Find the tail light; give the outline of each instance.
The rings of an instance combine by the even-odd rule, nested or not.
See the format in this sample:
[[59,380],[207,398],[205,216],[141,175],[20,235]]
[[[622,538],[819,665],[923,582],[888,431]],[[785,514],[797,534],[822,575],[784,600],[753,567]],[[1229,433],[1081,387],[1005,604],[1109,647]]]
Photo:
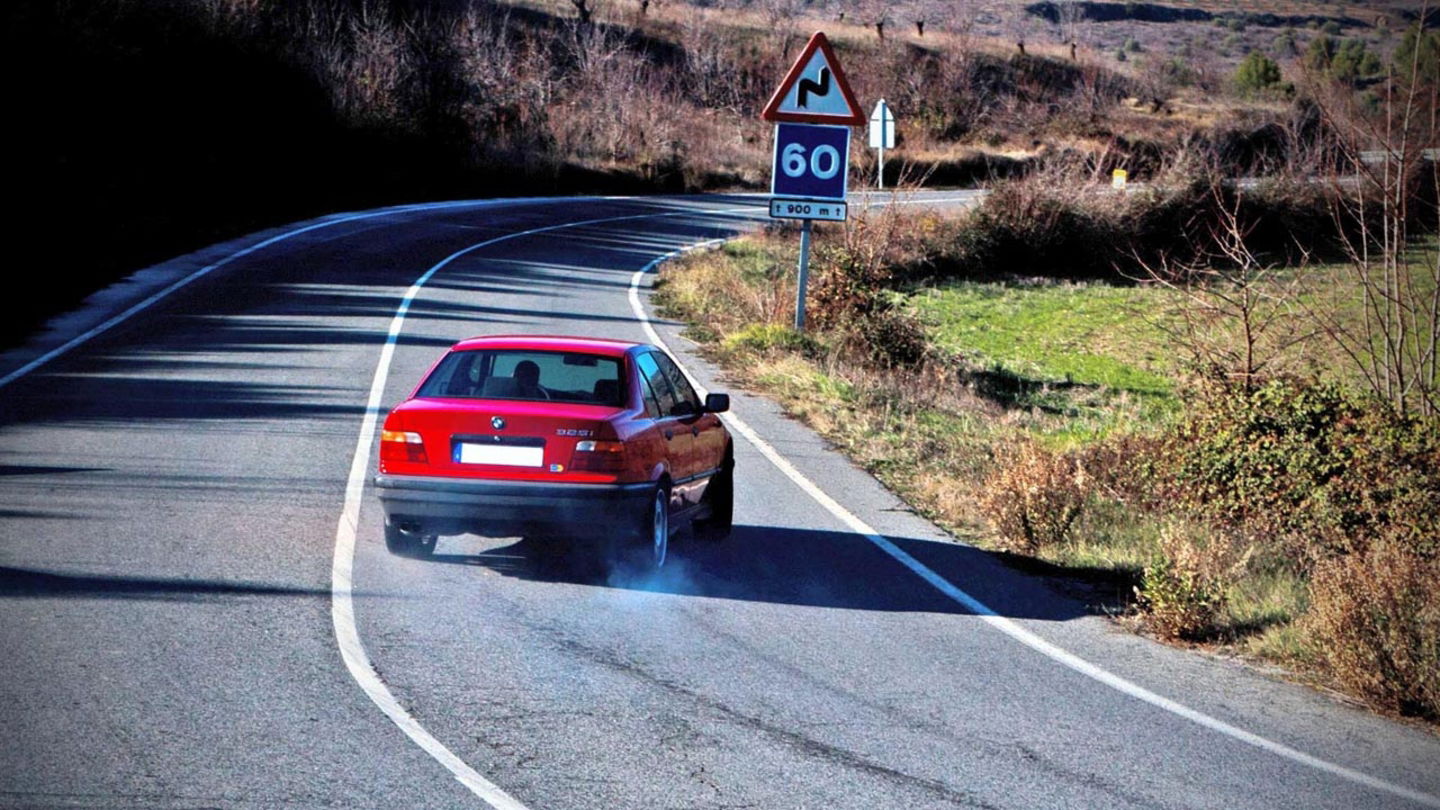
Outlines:
[[569,470],[576,472],[619,473],[625,469],[625,452],[624,443],[620,441],[584,440],[576,443]]
[[429,463],[422,438],[419,433],[385,430],[381,431],[381,451],[380,456],[383,461],[420,463]]

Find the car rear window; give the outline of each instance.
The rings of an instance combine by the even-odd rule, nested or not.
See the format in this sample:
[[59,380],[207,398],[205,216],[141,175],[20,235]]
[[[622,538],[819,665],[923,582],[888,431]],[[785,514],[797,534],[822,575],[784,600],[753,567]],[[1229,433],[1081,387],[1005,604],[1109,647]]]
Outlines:
[[472,350],[450,352],[420,386],[416,396],[442,398],[479,398],[536,401],[552,401],[622,406],[624,402],[620,359],[590,354],[527,350]]

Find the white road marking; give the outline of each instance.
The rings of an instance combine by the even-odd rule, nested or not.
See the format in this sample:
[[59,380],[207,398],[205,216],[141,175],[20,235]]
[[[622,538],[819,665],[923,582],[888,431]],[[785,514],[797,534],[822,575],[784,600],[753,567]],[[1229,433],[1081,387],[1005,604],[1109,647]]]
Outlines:
[[388,215],[463,207],[480,208],[508,204],[526,204],[559,201],[576,201],[595,198],[565,198],[556,197],[442,202],[400,206],[339,217],[284,232],[226,256],[187,275],[105,321],[34,359],[0,378],[0,388],[30,373],[41,366],[70,351],[154,305],[183,287],[221,267],[269,246],[301,234],[339,224]]
[[[479,208],[503,205],[530,204],[561,201],[576,202],[597,199],[615,199],[611,197],[535,197],[486,200],[454,201],[400,206],[343,216],[284,232],[226,256],[187,275],[110,318],[0,377],[0,387],[7,385],[149,308],[183,287],[221,267],[276,243],[311,231],[349,222],[389,215],[454,208]],[[973,196],[951,198],[869,202],[868,207],[890,204],[911,204],[961,202],[974,200]],[[767,195],[742,195],[763,197]]]
[[360,507],[390,364],[409,307],[426,282],[442,269],[464,255],[498,243],[530,235],[593,224],[642,219],[748,212],[754,209],[736,208],[719,210],[694,210],[609,217],[563,223],[520,231],[478,242],[455,252],[431,267],[406,291],[394,315],[375,370],[347,482],[344,504],[337,527],[332,568],[332,620],[339,648],[346,667],[368,697],[407,736],[454,775],[468,789],[495,810],[526,810],[524,805],[470,767],[430,733],[397,700],[375,670],[360,639],[354,615],[352,579]]
[[[1373,789],[1390,793],[1428,807],[1440,808],[1439,798],[1319,758],[1237,727],[1151,691],[1055,645],[995,611],[904,551],[828,495],[732,411],[720,415],[727,424],[746,439],[787,477],[830,513],[947,597],[1009,637],[1067,667],[1106,686],[1212,730],[1285,758]],[[629,293],[632,309],[651,342],[674,355],[654,328],[640,300],[639,285],[644,276],[664,261],[693,249],[713,245],[726,240],[711,240],[674,251],[651,262],[632,276]],[[703,397],[707,391],[682,364],[682,371]]]

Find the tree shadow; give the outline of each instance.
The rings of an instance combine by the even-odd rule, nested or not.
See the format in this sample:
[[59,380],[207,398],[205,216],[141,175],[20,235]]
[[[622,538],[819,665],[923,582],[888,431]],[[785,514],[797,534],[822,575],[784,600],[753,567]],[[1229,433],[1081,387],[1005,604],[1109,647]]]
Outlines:
[[263,596],[284,596],[328,599],[332,592],[327,588],[312,588],[248,582],[64,574],[4,566],[0,566],[0,599],[21,598],[138,599],[168,601],[201,601],[224,597]]
[[[430,559],[439,563],[482,567],[515,578],[696,597],[864,611],[967,614],[972,612],[931,586],[862,535],[851,532],[737,525],[728,540],[710,543],[684,531],[672,542],[671,557],[659,572],[647,573],[599,561],[596,554],[582,545],[558,548],[526,539],[486,549],[477,554],[438,553]],[[999,555],[956,543],[904,538],[886,538],[900,550],[1001,615],[1060,622],[1097,612],[1086,600],[1047,585],[1046,578],[1014,568]]]
[[[0,423],[143,422],[150,420],[201,421],[270,418],[342,418],[363,415],[365,408],[348,389],[325,386],[286,385],[214,380],[193,380],[146,376],[98,377],[52,373],[41,375],[49,389],[39,396],[13,396],[0,405]],[[40,468],[32,474],[89,470]]]

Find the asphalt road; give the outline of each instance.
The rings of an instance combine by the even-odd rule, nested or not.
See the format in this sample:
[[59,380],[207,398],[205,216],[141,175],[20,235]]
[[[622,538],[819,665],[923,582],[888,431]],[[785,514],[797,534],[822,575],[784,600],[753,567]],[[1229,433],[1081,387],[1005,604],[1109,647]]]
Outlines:
[[[631,274],[668,250],[733,233],[763,209],[753,196],[454,204],[331,218],[214,247],[147,272],[0,361],[0,376],[198,268],[220,265],[96,337],[0,386],[0,808],[483,807],[486,803],[389,719],[345,667],[333,624],[332,567],[346,488],[371,386],[402,296],[421,275],[453,255],[417,292],[395,340],[381,402],[394,404],[454,340],[486,332],[567,333],[645,340],[628,298]],[[733,390],[735,414],[794,468],[787,474],[744,438],[737,441],[737,531],[722,545],[679,537],[663,575],[640,581],[538,567],[519,541],[448,537],[430,562],[386,554],[374,493],[362,492],[353,557],[354,625],[376,678],[423,733],[527,808],[1400,808],[1440,804],[1440,738],[1233,662],[1157,645],[1118,629],[1057,587],[946,538],[767,401]],[[967,609],[817,500],[800,479],[821,490],[925,570],[994,609],[991,618]],[[726,389],[670,323],[656,328],[703,385]]]

